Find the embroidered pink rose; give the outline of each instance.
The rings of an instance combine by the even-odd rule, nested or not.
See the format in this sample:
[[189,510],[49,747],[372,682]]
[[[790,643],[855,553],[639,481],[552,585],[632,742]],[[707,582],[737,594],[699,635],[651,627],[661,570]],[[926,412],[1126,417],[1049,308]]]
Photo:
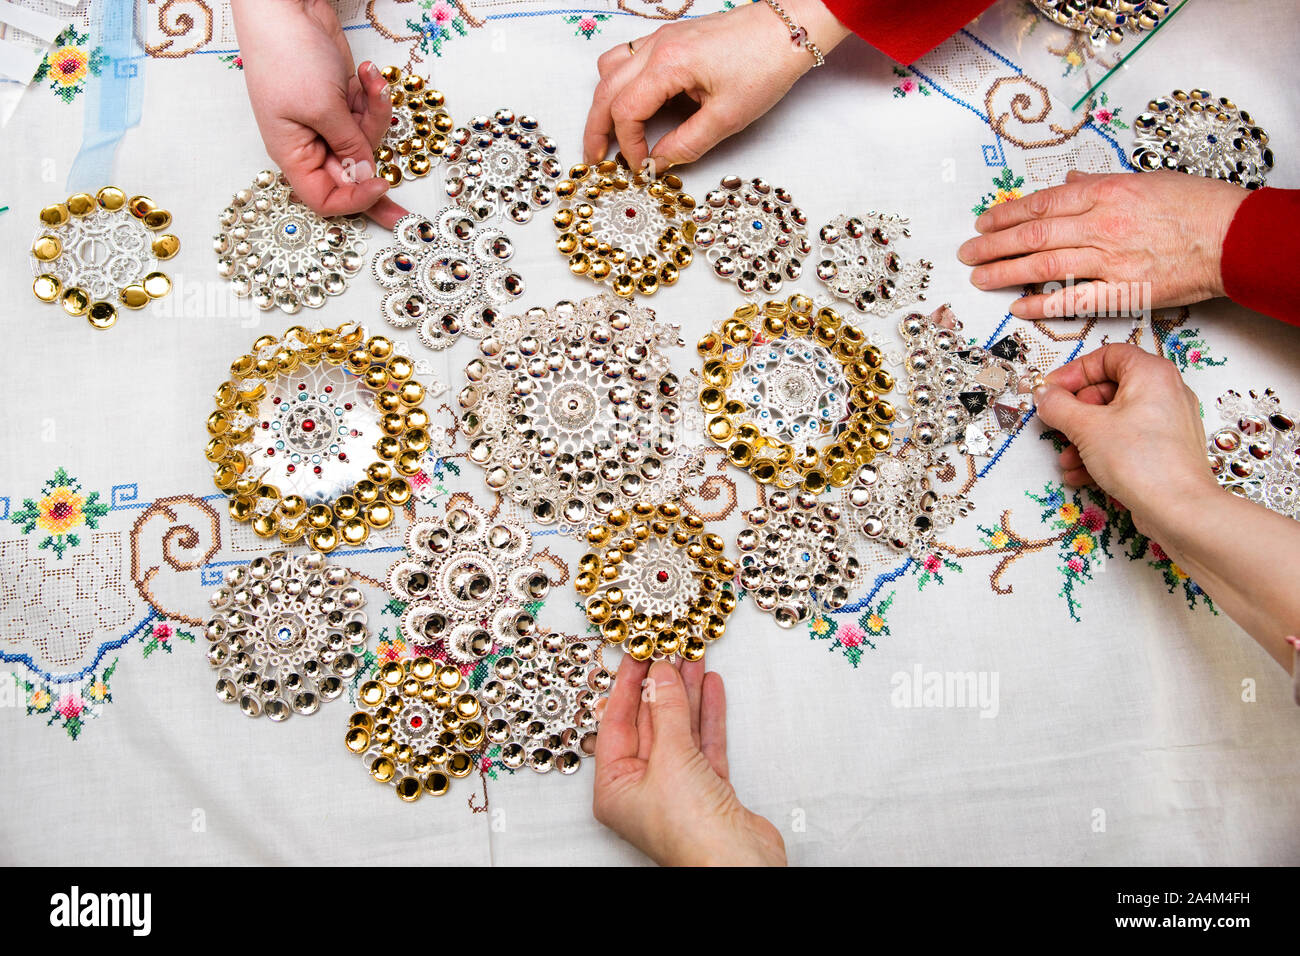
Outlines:
[[1202,357],[1202,351],[1198,349],[1193,349],[1188,354],[1189,360],[1193,363],[1199,362]]
[[590,17],[584,17],[579,20],[578,26],[581,31],[585,33],[591,33],[595,31],[597,27],[596,21]]
[[905,79],[899,83],[899,88],[905,93],[911,93],[917,89],[917,85],[915,81],[911,79]]
[[1095,112],[1094,116],[1100,123],[1105,124],[1109,123],[1113,117],[1113,113],[1109,110],[1103,109]]
[[56,709],[59,714],[66,719],[72,719],[78,717],[83,711],[85,707],[85,703],[79,695],[71,695],[71,694],[62,698],[57,705]]
[[448,4],[439,0],[431,9],[431,13],[434,20],[437,24],[442,24],[453,18],[454,12]]
[[1157,543],[1153,541],[1150,544],[1152,556],[1158,561],[1164,561],[1169,560],[1168,556],[1161,546]]
[[1096,532],[1102,529],[1106,524],[1107,519],[1105,515],[1100,509],[1093,507],[1086,508],[1082,515],[1081,520],[1084,526],[1091,531]]
[[1083,569],[1083,563],[1081,559],[1077,557],[1071,557],[1067,563],[1069,570],[1075,573],[1080,573]]
[[430,483],[430,477],[422,470],[407,478],[412,487],[419,489],[423,488]]
[[855,648],[861,645],[863,640],[863,635],[860,629],[853,625],[848,625],[840,629],[838,637],[842,645],[849,648]]
[[923,565],[924,569],[928,572],[937,572],[941,567],[941,558],[936,554],[932,554],[925,558]]
[[153,633],[154,637],[162,643],[166,643],[173,634],[173,630],[170,625],[164,623],[155,626]]

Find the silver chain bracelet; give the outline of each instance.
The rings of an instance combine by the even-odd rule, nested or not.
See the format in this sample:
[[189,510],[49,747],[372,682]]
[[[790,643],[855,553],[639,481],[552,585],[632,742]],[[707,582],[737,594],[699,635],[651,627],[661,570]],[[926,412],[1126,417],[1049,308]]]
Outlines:
[[814,68],[824,65],[825,59],[819,48],[808,36],[807,30],[796,23],[776,0],[764,0],[767,4],[780,18],[789,32],[792,45],[801,46],[809,52],[815,60]]

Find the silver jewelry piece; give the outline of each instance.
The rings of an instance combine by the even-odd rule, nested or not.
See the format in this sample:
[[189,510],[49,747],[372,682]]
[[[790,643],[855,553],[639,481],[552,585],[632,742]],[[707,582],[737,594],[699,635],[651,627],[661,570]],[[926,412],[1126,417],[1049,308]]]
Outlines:
[[932,263],[926,260],[904,261],[894,249],[898,239],[910,237],[907,219],[873,212],[862,218],[840,216],[821,228],[817,276],[834,296],[851,303],[859,312],[883,316],[924,301]]
[[846,523],[853,531],[870,540],[887,543],[890,547],[920,559],[930,550],[934,536],[974,509],[974,503],[963,496],[940,493],[935,486],[940,472],[951,468],[946,455],[908,442],[890,454],[877,456],[872,462],[861,466],[853,484],[844,492],[841,499]]
[[735,284],[746,296],[755,298],[779,292],[784,282],[800,279],[804,261],[813,250],[807,234],[807,218],[784,188],[772,186],[760,177],[744,182],[738,175],[723,177],[719,187],[710,191],[692,213],[696,226],[692,241],[697,249],[702,250],[718,276]]
[[1178,90],[1149,102],[1147,110],[1133,121],[1135,141],[1132,157],[1134,166],[1146,171],[1164,168],[1232,182],[1252,190],[1262,187],[1274,164],[1268,135],[1248,114],[1226,98],[1215,98],[1208,91],[1195,89],[1188,92]]
[[519,224],[529,221],[535,210],[549,206],[554,198],[553,186],[562,176],[563,168],[556,157],[557,143],[540,131],[538,121],[529,115],[518,116],[510,109],[500,109],[492,117],[476,116],[468,124],[453,131],[443,157],[447,165],[445,188],[449,198],[461,203],[477,199],[486,200],[497,214],[506,215]]
[[1231,389],[1218,399],[1219,416],[1226,425],[1213,433],[1207,441],[1211,468],[1218,482],[1229,491],[1289,517],[1300,519],[1300,430],[1296,429],[1300,418],[1296,411],[1284,408],[1272,389],[1267,389],[1262,396],[1251,390],[1246,398]]

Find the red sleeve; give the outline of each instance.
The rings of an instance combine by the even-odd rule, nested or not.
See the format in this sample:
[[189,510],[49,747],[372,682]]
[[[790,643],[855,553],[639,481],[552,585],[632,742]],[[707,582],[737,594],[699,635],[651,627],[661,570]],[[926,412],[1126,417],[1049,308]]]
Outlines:
[[824,0],[826,6],[841,24],[890,57],[903,64],[909,64],[927,53],[992,5],[993,0],[931,0],[924,4],[894,0]]
[[1300,325],[1300,299],[1295,290],[1294,271],[1300,256],[1300,243],[1294,226],[1300,218],[1300,190],[1264,188],[1251,193],[1240,205],[1229,227],[1222,250],[1221,274],[1226,295],[1243,306],[1295,325]]

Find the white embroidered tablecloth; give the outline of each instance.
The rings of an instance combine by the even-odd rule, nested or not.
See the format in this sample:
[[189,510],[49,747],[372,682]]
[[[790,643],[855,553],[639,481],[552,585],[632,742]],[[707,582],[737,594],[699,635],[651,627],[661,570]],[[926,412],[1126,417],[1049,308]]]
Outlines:
[[[426,405],[447,428],[473,341],[436,354],[380,320],[378,288],[366,273],[319,311],[260,313],[230,296],[208,241],[230,196],[269,164],[249,110],[228,8],[215,0],[141,3],[141,57],[121,62],[97,49],[93,10],[49,1],[31,6],[70,12],[72,25],[2,131],[2,318],[9,348],[0,441],[0,654],[3,669],[0,858],[7,862],[246,862],[631,863],[643,858],[590,818],[591,765],[568,777],[487,765],[441,798],[403,805],[342,745],[347,700],[276,726],[216,701],[203,632],[208,597],[227,568],[270,549],[229,517],[202,453],[213,392],[258,335],[356,320],[409,345],[448,389]],[[956,480],[978,507],[918,563],[876,545],[846,609],[784,631],[745,598],[708,660],[727,680],[732,778],[743,800],[781,828],[793,863],[1300,863],[1300,719],[1287,676],[1105,500],[1059,488],[1054,447],[1034,418],[979,459],[955,456]],[[816,226],[842,213],[893,212],[912,219],[902,255],[933,260],[930,304],[951,303],[970,337],[990,342],[1020,323],[1005,316],[1011,294],[976,292],[954,255],[980,208],[1060,181],[1065,169],[1124,170],[1132,120],[1152,96],[1199,86],[1235,100],[1269,130],[1277,162],[1270,184],[1300,187],[1300,101],[1290,80],[1300,2],[1192,6],[1108,84],[1089,121],[1047,98],[1060,77],[1029,77],[1018,65],[1050,29],[1026,19],[1020,49],[993,46],[977,24],[905,70],[851,39],[760,122],[681,174],[698,197],[731,172],[785,186]],[[459,122],[504,106],[535,115],[575,163],[600,50],[652,30],[662,19],[712,12],[716,1],[544,3],[525,0],[349,0],[338,5],[356,56],[426,72]],[[112,181],[173,211],[183,250],[169,265],[173,294],[102,333],[32,298],[26,254],[42,206],[62,199],[87,126],[87,103],[142,94],[140,122],[121,136]],[[1142,320],[1063,321],[1024,330],[1042,369],[1106,341],[1133,340],[1178,362],[1213,425],[1221,392],[1276,387],[1289,408],[1300,407],[1300,332],[1219,301]],[[695,363],[694,340],[742,300],[700,260],[648,303],[689,343],[670,357],[680,375]],[[508,224],[529,307],[596,294],[593,285],[568,274],[545,211],[527,225]],[[684,502],[733,541],[757,486],[714,454]],[[487,509],[498,505],[459,439],[446,458],[426,464],[417,514],[434,513],[459,491]],[[544,627],[576,635],[586,630],[570,583],[579,543],[539,530],[533,541],[561,578],[537,616]],[[380,660],[403,650],[391,597],[367,586],[372,653]],[[334,560],[382,579],[410,515],[391,534]],[[970,673],[978,696],[966,706],[927,706],[930,681]],[[429,214],[443,203],[436,177],[400,186],[393,198]],[[865,318],[862,324],[898,347],[897,321]],[[1049,59],[1063,73],[1083,68],[1078,48]]]

